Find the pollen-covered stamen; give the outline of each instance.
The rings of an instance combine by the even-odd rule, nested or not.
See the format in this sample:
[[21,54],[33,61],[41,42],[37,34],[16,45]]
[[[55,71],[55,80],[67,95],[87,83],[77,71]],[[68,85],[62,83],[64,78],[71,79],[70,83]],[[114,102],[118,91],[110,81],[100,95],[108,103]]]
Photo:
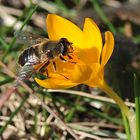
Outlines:
[[64,62],[76,64],[76,63],[80,62],[80,61],[76,55],[77,54],[72,53],[65,56],[61,55],[60,56],[59,58]]

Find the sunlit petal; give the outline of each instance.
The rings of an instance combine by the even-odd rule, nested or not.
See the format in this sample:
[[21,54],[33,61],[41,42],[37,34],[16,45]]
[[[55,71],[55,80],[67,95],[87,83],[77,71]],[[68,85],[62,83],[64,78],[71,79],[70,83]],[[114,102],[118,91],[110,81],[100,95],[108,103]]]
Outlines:
[[[87,85],[91,87],[99,87],[99,86],[104,80],[105,79],[100,79],[97,77],[95,77],[92,81],[88,82],[88,84]],[[94,83],[93,81],[94,79]]]
[[61,38],[66,38],[71,42],[74,44],[72,45],[78,47],[83,45],[83,32],[74,24],[70,21],[57,15],[53,14],[48,14],[46,21],[46,24],[49,38],[52,40],[59,40]]
[[100,82],[104,81],[104,69],[102,68],[101,70],[101,67],[96,65],[96,70],[95,68],[91,76],[91,78],[85,83],[88,85],[92,87],[97,87],[102,83]]
[[95,63],[99,62],[99,55],[100,55],[96,47],[90,47],[92,48],[80,49],[79,53],[77,53],[78,58],[83,62],[87,64],[91,63]]
[[92,19],[88,18],[85,19],[85,20],[83,32],[84,32],[84,37],[86,44],[85,49],[92,48],[94,48],[91,53],[94,57],[95,62],[99,61],[100,55],[102,48],[102,39],[100,31],[98,27],[94,22]]
[[52,78],[43,80],[37,79],[39,78],[35,78],[35,81],[41,86],[45,88],[47,88],[50,89],[48,88],[55,89],[60,89],[69,88],[77,85],[78,84],[74,83],[70,80],[66,79],[62,77],[63,78],[59,79],[59,75],[57,78]]
[[114,47],[114,38],[111,32],[107,31],[105,34],[105,42],[102,53],[101,64],[102,67],[107,63],[112,54]]
[[76,83],[81,83],[88,80],[92,72],[92,70],[89,65],[87,65],[83,63],[84,64],[76,64],[76,65],[73,71],[72,77],[72,81]]
[[88,82],[87,80],[85,84],[89,85],[89,84],[93,83],[91,84],[95,83],[93,84],[97,83],[97,82],[100,78],[99,79],[99,74],[100,64],[98,63],[92,63],[90,66],[91,71],[92,69],[92,74],[91,72],[90,77],[88,80]]

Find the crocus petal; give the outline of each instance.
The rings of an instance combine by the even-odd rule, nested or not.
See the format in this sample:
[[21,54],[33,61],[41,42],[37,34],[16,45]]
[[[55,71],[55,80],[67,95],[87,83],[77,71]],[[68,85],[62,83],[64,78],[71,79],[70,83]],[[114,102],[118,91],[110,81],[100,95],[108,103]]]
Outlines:
[[100,68],[100,63],[91,63],[90,67],[92,70],[91,76],[89,80],[90,80],[95,77],[98,77],[98,73]]
[[113,51],[114,47],[114,38],[111,32],[107,31],[105,34],[105,42],[102,53],[101,64],[102,67],[107,63]]
[[90,47],[92,48],[80,49],[79,48],[79,53],[77,53],[78,58],[84,63],[86,64],[95,63],[99,62],[99,55],[100,55],[96,47]]
[[52,40],[59,40],[61,38],[66,38],[71,42],[73,43],[73,46],[78,46],[78,47],[83,45],[83,32],[74,24],[70,21],[57,15],[53,14],[48,14],[46,21],[46,24],[49,38]]
[[89,79],[87,79],[89,80],[85,82],[85,84],[90,85],[90,84],[94,84],[94,85],[98,83],[96,82],[100,80],[99,74],[100,64],[98,63],[91,63],[90,68],[92,71],[92,72]]
[[61,89],[73,87],[77,85],[77,83],[73,83],[72,81],[67,79],[62,76],[61,75],[62,78],[59,77],[61,76],[56,77],[58,78],[50,78],[43,80],[41,80],[37,78],[35,78],[35,81],[41,86],[45,88],[51,89],[49,88],[54,89]]
[[104,69],[103,68],[99,70],[97,75],[92,77],[93,78],[88,81],[88,85],[92,87],[99,87],[99,86],[104,80]]
[[86,44],[85,49],[90,48],[97,48],[93,50],[96,50],[91,52],[94,57],[95,60],[99,60],[101,51],[102,49],[102,37],[99,29],[95,22],[91,19],[90,18],[86,18],[85,20],[84,27],[83,31],[85,36],[84,37]]
[[91,87],[99,87],[99,85],[101,85],[103,83],[104,79],[100,79],[97,77],[95,77],[94,80],[94,82],[88,82],[88,84],[87,85]]
[[85,37],[87,42],[86,41],[87,45],[86,48],[90,48],[95,46],[95,48],[96,46],[100,54],[102,47],[102,38],[101,33],[98,27],[95,22],[91,19],[90,18],[86,18],[85,20],[84,27],[83,31],[85,36],[83,37]]
[[88,80],[92,72],[92,71],[89,65],[87,65],[83,63],[84,64],[76,64],[74,69],[73,72],[72,77],[72,81],[76,83],[81,83]]

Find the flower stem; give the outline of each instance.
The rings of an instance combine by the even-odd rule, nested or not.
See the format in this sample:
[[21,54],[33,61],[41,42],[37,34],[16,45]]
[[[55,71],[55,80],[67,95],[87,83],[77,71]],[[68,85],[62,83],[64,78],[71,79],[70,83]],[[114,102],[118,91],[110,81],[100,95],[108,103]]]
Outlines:
[[132,135],[133,139],[135,140],[136,134],[136,127],[135,123],[136,125],[135,116],[135,112],[127,107],[127,106],[124,102],[118,95],[116,92],[111,89],[105,81],[103,81],[99,86],[100,89],[102,90],[115,101],[120,108],[121,110],[127,118],[129,122],[130,128]]
[[123,100],[117,95],[117,93],[112,90],[105,81],[103,83],[99,85],[100,90],[101,89],[109,96],[114,100],[123,112],[127,117],[128,119],[129,115],[129,109],[125,104]]

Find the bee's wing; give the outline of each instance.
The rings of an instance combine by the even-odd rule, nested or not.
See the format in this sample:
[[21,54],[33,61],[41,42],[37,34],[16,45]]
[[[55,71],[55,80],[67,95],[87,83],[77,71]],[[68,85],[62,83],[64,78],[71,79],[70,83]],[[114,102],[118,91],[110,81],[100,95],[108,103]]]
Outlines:
[[26,31],[22,31],[20,32],[15,32],[14,34],[17,39],[19,39],[20,42],[29,46],[35,45],[41,43],[43,41],[48,40],[48,39],[39,35],[34,34]]

